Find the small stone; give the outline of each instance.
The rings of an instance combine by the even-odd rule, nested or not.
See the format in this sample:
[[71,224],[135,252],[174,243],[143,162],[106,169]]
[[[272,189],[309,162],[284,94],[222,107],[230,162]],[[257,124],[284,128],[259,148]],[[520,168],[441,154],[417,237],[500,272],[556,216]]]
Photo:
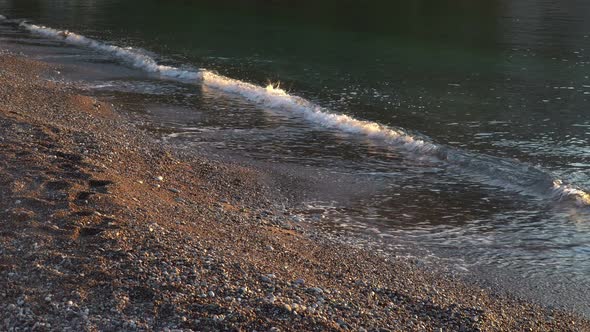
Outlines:
[[174,193],[178,193],[176,194],[180,193],[180,190],[179,190],[175,188],[169,188],[168,190]]
[[209,297],[215,297],[215,293],[212,291],[210,291],[207,293]]
[[163,176],[158,176],[154,178],[156,179],[155,180],[159,181],[163,181],[164,180]]
[[321,288],[317,287],[312,287],[314,288],[309,288],[309,292],[310,291],[317,294],[323,294],[324,291]]
[[297,215],[295,215],[290,218],[295,222],[301,222],[305,221],[305,218],[303,216]]
[[294,284],[298,285],[302,285],[306,282],[304,280],[300,278],[300,279],[295,280],[294,283]]

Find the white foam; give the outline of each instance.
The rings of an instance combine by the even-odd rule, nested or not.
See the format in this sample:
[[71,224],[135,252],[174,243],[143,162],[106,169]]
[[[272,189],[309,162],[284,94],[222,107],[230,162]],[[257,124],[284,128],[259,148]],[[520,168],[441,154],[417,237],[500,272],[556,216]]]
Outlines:
[[429,153],[438,149],[437,145],[413,137],[400,130],[394,129],[372,122],[358,120],[346,115],[334,114],[323,108],[303,98],[291,95],[279,88],[270,85],[266,88],[238,80],[222,76],[206,70],[188,71],[169,66],[160,65],[151,57],[132,49],[107,44],[64,30],[59,30],[43,26],[21,22],[21,26],[32,32],[42,36],[62,40],[68,44],[85,47],[104,52],[129,63],[134,67],[170,78],[193,81],[199,81],[206,86],[243,97],[252,102],[266,107],[275,108],[299,113],[309,120],[325,127],[338,129],[349,133],[358,134],[389,141],[398,145],[410,151]]
[[116,46],[103,43],[66,30],[59,30],[43,26],[23,22],[19,25],[33,33],[46,37],[62,40],[66,43],[77,46],[86,47],[109,54],[130,64],[134,67],[144,70],[151,73],[155,73],[167,77],[182,80],[199,80],[201,76],[199,71],[182,70],[171,66],[160,65],[151,57],[133,49]]
[[6,20],[6,17],[2,15],[0,15],[0,21],[5,20]]
[[[48,27],[21,22],[20,26],[32,32],[45,37],[62,40],[69,44],[88,48],[107,53],[136,67],[147,72],[158,74],[164,77],[184,81],[192,81],[199,82],[205,86],[242,97],[252,102],[265,107],[299,113],[306,119],[327,128],[331,128],[353,134],[363,135],[374,139],[378,139],[408,151],[439,158],[452,163],[454,158],[447,158],[447,149],[435,144],[413,136],[400,129],[391,128],[374,122],[359,120],[346,115],[335,114],[326,109],[303,98],[292,95],[281,89],[272,85],[264,87],[223,76],[204,69],[192,70],[185,70],[169,66],[158,64],[154,58],[137,50],[107,44],[67,31],[58,30]],[[574,198],[579,205],[590,206],[590,195],[582,190],[565,184],[559,179],[553,181],[552,193],[556,199]],[[0,21],[6,17],[0,15]]]
[[332,113],[325,109],[303,98],[289,94],[280,88],[270,85],[265,88],[260,86],[229,78],[207,71],[202,71],[202,79],[204,85],[229,93],[238,95],[252,102],[265,107],[284,110],[298,113],[308,120],[327,128],[332,128],[353,134],[360,134],[372,138],[385,140],[409,151],[424,153],[431,153],[440,149],[437,145],[414,137],[400,130],[387,127],[374,122],[358,120],[346,115]]
[[577,204],[581,206],[590,206],[590,194],[578,188],[563,183],[561,180],[558,179],[553,182],[553,190],[555,198],[560,201],[567,198],[574,198]]

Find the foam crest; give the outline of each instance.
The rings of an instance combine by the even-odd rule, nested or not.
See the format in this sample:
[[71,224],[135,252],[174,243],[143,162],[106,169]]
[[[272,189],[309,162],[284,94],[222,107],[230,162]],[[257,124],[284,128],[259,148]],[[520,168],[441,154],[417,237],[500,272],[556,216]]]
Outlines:
[[289,94],[280,88],[270,85],[265,88],[260,86],[229,78],[207,71],[203,71],[202,76],[204,85],[229,93],[238,95],[252,102],[265,107],[290,111],[298,113],[308,120],[327,128],[331,128],[353,134],[357,134],[386,141],[403,148],[408,151],[429,154],[439,150],[439,146],[412,136],[399,129],[395,129],[372,122],[355,119],[347,115],[335,114],[303,98]]
[[570,185],[565,184],[560,180],[558,179],[553,182],[553,191],[555,198],[559,201],[569,198],[574,198],[577,204],[581,206],[590,206],[590,194],[580,189]]
[[109,54],[147,72],[154,73],[170,78],[186,81],[200,81],[203,85],[229,93],[238,95],[252,102],[266,107],[280,109],[299,113],[308,120],[324,127],[336,129],[349,133],[363,135],[377,139],[384,140],[408,151],[425,154],[431,154],[440,150],[439,146],[414,137],[399,129],[395,129],[372,122],[359,120],[346,115],[332,113],[325,109],[303,98],[291,95],[279,88],[271,85],[264,87],[219,75],[206,70],[189,71],[176,68],[171,66],[159,65],[156,60],[149,56],[132,49],[106,44],[66,30],[59,30],[44,26],[23,22],[19,25],[34,33],[49,38],[58,39],[75,46],[86,47]]
[[0,21],[6,20],[6,17],[2,15],[0,15]]
[[[336,129],[348,133],[362,135],[387,142],[408,151],[430,156],[449,163],[458,165],[465,168],[482,172],[494,182],[506,188],[511,188],[520,181],[515,179],[514,183],[503,181],[497,181],[497,176],[509,179],[519,174],[522,179],[527,179],[517,191],[524,189],[533,194],[539,194],[550,190],[550,198],[560,201],[574,200],[580,206],[585,207],[590,206],[590,194],[581,189],[565,184],[561,180],[553,178],[548,174],[538,169],[527,166],[515,165],[512,161],[494,157],[475,155],[462,151],[444,147],[412,136],[399,129],[395,129],[372,122],[355,119],[347,115],[335,114],[303,98],[291,95],[276,86],[269,85],[265,88],[249,83],[229,78],[207,71],[203,71],[202,79],[204,85],[229,93],[238,95],[252,102],[266,107],[291,111],[299,113],[308,120],[324,127]],[[546,182],[542,189],[535,186],[539,182]],[[499,169],[504,169],[504,175]],[[552,187],[547,185],[552,183]]]
[[311,102],[300,97],[294,96],[277,87],[270,85],[266,88],[238,80],[222,76],[206,70],[191,71],[183,70],[171,66],[159,65],[156,60],[149,56],[132,49],[106,44],[66,30],[59,30],[44,26],[23,22],[19,25],[34,33],[48,38],[59,39],[71,45],[89,48],[109,54],[128,63],[137,68],[171,78],[187,81],[201,81],[206,86],[230,93],[238,95],[254,103],[268,107],[281,109],[300,113],[308,120],[319,124],[325,127],[337,129],[354,134],[361,134],[373,138],[389,141],[409,151],[424,153],[439,150],[437,145],[415,138],[399,129],[393,129],[373,122],[358,120],[346,115],[334,114]]
[[200,80],[200,72],[179,69],[171,66],[159,65],[155,59],[130,48],[124,48],[117,46],[106,44],[66,30],[59,30],[43,26],[23,22],[19,25],[33,33],[49,38],[58,39],[63,41],[68,44],[78,46],[90,48],[102,52],[107,53],[119,59],[124,61],[137,68],[152,73],[158,74],[170,78],[182,80]]

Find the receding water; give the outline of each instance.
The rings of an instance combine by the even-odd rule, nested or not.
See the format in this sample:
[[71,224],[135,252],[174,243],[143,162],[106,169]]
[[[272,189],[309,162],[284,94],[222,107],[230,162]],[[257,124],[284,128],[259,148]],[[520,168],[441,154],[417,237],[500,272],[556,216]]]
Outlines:
[[332,189],[333,181],[345,181],[346,190],[325,190],[306,201],[308,219],[336,235],[369,238],[376,248],[397,250],[420,249],[423,257],[449,260],[451,265],[500,279],[507,275],[505,283],[531,288],[551,286],[543,301],[568,305],[587,314],[590,291],[590,146],[590,1],[489,1],[483,2],[440,0],[416,1],[200,1],[110,0],[81,1],[47,0],[0,0],[0,13],[8,18],[0,23],[0,47],[27,54],[43,60],[67,64],[61,76],[144,115],[166,140],[201,150],[237,156],[257,162],[306,169],[311,174],[332,174],[312,178],[321,186]]

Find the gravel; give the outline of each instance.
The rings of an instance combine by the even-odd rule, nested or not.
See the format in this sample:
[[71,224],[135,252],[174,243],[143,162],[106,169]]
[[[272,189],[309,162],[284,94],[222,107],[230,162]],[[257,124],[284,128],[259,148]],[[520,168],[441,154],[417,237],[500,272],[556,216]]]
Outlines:
[[212,161],[158,142],[110,104],[77,93],[72,87],[44,80],[55,73],[56,67],[5,54],[0,55],[0,280],[0,331],[113,331],[120,330],[195,331],[239,330],[255,331],[480,331],[590,331],[589,322],[571,313],[553,310],[466,284],[449,276],[426,271],[417,265],[326,240],[312,226],[302,226],[301,217],[291,216],[280,203],[279,192],[260,179],[265,176],[256,170]]

